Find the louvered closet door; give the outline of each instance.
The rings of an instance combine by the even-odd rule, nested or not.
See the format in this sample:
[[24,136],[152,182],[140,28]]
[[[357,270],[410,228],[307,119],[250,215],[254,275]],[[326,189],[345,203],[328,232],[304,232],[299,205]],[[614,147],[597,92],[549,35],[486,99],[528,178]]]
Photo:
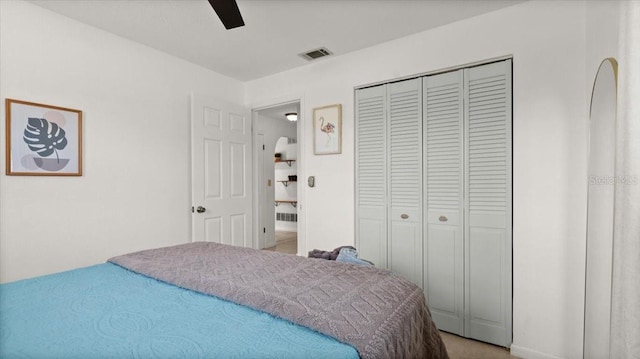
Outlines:
[[465,336],[505,346],[511,345],[511,271],[512,193],[511,138],[511,60],[501,62],[465,69],[466,135],[467,147],[466,170],[467,225],[465,235],[466,264],[465,303]]
[[360,257],[372,261],[377,267],[387,268],[387,159],[387,117],[386,104],[387,98],[386,85],[356,90],[356,156],[355,160],[356,174],[356,245]]
[[425,211],[424,276],[424,289],[433,318],[439,329],[464,336],[464,287],[463,196],[464,192],[463,181],[463,93],[463,70],[423,78],[424,174]]
[[390,200],[389,213],[390,236],[389,243],[389,269],[405,277],[421,287],[423,283],[422,258],[422,119],[421,92],[422,82],[420,78],[393,83],[388,85],[389,120],[388,142],[388,175]]

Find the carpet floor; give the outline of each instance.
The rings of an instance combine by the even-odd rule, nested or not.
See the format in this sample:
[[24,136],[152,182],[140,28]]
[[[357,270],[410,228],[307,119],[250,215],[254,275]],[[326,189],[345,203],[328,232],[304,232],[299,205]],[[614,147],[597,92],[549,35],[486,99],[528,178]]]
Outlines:
[[450,359],[516,359],[517,357],[510,355],[510,351],[505,348],[465,338],[460,337],[456,335],[444,332],[441,332],[441,336],[450,357]]

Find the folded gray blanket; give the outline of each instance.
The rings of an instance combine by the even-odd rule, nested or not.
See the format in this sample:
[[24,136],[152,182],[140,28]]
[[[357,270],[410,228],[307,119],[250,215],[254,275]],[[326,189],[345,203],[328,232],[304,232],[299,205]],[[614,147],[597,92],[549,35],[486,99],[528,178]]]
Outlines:
[[108,261],[128,269],[178,286],[218,297],[265,312],[315,330],[355,347],[362,358],[419,358],[424,359],[448,358],[443,342],[431,318],[422,290],[410,282],[389,272],[372,267],[359,266],[331,261],[307,258],[267,251],[262,251],[207,242],[197,242],[182,245],[138,252],[112,258]]
[[327,251],[316,249],[311,250],[313,251],[309,251],[308,256],[310,258],[317,258],[331,260],[336,260],[339,255],[340,251],[344,248],[349,248],[355,250],[355,247],[349,246],[342,246],[337,248],[332,251]]

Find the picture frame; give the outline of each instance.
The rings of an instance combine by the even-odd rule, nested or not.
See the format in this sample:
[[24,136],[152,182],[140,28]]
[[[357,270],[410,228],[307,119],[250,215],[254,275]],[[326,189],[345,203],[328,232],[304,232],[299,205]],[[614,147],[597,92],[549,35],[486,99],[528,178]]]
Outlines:
[[68,108],[6,98],[5,102],[6,140],[6,174],[17,176],[82,176],[82,111]]
[[326,106],[314,108],[313,112],[314,144],[314,155],[340,154],[341,150],[342,124],[341,125],[342,107],[340,103]]

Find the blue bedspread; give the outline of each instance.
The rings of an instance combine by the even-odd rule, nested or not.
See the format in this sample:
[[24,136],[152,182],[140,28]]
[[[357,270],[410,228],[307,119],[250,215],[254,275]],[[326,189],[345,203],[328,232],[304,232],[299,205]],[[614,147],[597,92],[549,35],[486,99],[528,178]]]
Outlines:
[[359,358],[354,348],[324,335],[253,309],[177,287],[134,273],[112,264],[108,263],[51,275],[0,285],[0,358],[81,358],[85,359],[114,358]]

